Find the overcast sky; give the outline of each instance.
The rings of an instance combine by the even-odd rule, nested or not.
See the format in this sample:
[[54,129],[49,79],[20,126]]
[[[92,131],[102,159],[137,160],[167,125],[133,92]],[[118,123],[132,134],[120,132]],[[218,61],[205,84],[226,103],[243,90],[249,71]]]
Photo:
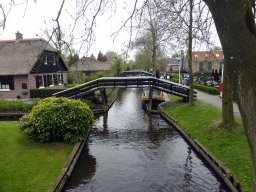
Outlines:
[[[26,9],[25,4],[17,6],[12,8],[8,15],[6,28],[0,36],[1,40],[15,39],[15,33],[18,31],[23,34],[23,39],[36,38],[40,37],[46,39],[45,35],[41,36],[43,32],[46,28],[45,21],[47,24],[47,28],[50,29],[52,28],[53,24],[52,20],[56,18],[61,4],[63,0],[37,0],[37,2],[29,1]],[[127,29],[122,29],[114,43],[112,38],[110,37],[112,33],[118,30],[122,25],[122,21],[125,21],[128,17],[126,10],[128,10],[126,6],[123,1],[118,1],[117,10],[114,17],[110,18],[111,13],[113,14],[114,7],[104,14],[105,15],[99,14],[97,17],[97,24],[94,28],[95,34],[97,40],[96,44],[92,46],[90,50],[88,55],[94,54],[96,58],[100,50],[104,55],[106,51],[114,51],[120,54],[122,49],[124,48],[123,43],[129,41],[129,35],[126,30]],[[60,17],[60,24],[62,28],[68,29],[70,24],[74,23],[73,21],[67,13],[67,9],[70,13],[74,13],[73,8],[75,8],[75,0],[66,0],[62,13]],[[79,23],[76,27],[76,31],[83,30],[83,24]],[[131,10],[133,5],[134,0],[128,0]],[[8,5],[3,3],[3,7],[7,12],[8,8]],[[75,32],[74,31],[75,37],[79,37],[79,33]],[[85,12],[88,16],[91,14],[90,11]],[[79,48],[78,44],[75,48]],[[133,56],[131,52],[131,57]],[[22,2],[23,0],[19,1]]]

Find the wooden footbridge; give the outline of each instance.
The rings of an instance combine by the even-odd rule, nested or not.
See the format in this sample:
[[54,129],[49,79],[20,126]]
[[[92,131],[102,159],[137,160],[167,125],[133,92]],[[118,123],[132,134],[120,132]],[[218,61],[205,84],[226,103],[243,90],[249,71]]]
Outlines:
[[[80,85],[75,87],[63,90],[52,95],[57,96],[65,97],[73,99],[79,99],[100,89],[102,95],[103,107],[107,104],[106,94],[105,89],[108,88],[150,88],[150,93],[149,97],[151,102],[150,101],[149,107],[151,110],[152,98],[152,91],[153,89],[161,91],[175,95],[183,98],[183,100],[188,101],[189,97],[190,87],[166,80],[160,79],[153,77],[104,77]],[[194,92],[194,96],[196,99],[196,92]]]

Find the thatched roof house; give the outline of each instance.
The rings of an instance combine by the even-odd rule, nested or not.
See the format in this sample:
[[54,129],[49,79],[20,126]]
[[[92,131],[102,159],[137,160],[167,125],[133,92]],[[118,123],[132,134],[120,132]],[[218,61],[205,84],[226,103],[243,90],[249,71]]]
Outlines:
[[107,62],[101,62],[96,59],[92,57],[84,57],[70,67],[70,71],[83,71],[86,76],[88,76],[92,73],[94,73],[102,71],[107,71],[111,70],[111,64]]
[[18,97],[23,98],[30,98],[29,90],[36,88],[48,88],[50,87],[55,88],[60,86],[60,84],[62,88],[66,80],[66,73],[68,69],[65,63],[54,48],[43,39],[42,38],[30,39],[23,39],[23,35],[17,31],[16,35],[16,39],[12,40],[0,40],[0,98],[9,99],[13,99]]

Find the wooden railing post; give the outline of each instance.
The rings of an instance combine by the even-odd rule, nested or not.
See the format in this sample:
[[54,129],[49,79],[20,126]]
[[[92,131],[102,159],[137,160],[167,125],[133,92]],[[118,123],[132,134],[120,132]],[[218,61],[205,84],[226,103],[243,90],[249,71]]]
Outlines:
[[104,113],[105,112],[107,104],[107,102],[106,89],[104,88],[102,89],[101,89],[102,103]]
[[152,108],[152,100],[153,90],[154,89],[150,88],[149,95],[149,102],[148,107],[150,111]]

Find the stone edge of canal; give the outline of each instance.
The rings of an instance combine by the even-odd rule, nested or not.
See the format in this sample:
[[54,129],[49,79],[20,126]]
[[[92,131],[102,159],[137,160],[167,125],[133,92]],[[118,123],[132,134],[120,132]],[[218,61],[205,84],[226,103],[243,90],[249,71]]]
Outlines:
[[[233,192],[237,192],[241,191],[241,189],[239,181],[235,178],[233,176],[230,170],[222,164],[222,162],[215,157],[212,153],[197,140],[192,138],[176,124],[176,120],[163,111],[161,105],[158,106],[158,111],[157,111],[160,115],[177,129],[181,134],[193,147],[209,164],[218,174],[224,181],[230,189]],[[64,187],[66,182],[72,173],[72,172],[84,146],[87,142],[90,134],[90,131],[87,137],[84,141],[83,141],[75,145],[75,146],[64,166],[56,180],[49,190],[48,192],[60,192],[63,188]],[[115,97],[111,104],[108,107],[107,111],[109,110],[116,98],[117,97]],[[155,110],[151,112],[156,112]]]

